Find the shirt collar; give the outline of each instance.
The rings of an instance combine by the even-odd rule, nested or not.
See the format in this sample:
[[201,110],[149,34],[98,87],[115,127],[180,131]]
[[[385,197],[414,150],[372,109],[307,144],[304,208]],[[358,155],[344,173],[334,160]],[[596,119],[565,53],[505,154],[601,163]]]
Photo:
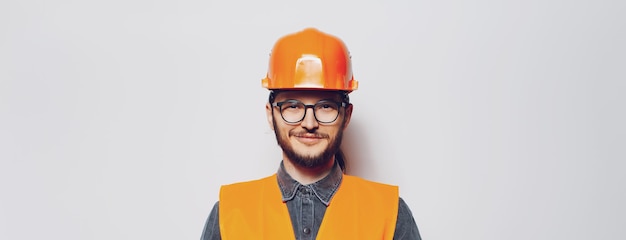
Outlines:
[[[321,202],[328,206],[331,200],[339,186],[343,177],[343,173],[337,163],[335,163],[329,174],[322,179],[314,183],[304,186],[308,186]],[[291,177],[284,168],[283,162],[281,161],[277,174],[278,183],[282,194],[283,203],[293,199],[299,187],[303,185]]]

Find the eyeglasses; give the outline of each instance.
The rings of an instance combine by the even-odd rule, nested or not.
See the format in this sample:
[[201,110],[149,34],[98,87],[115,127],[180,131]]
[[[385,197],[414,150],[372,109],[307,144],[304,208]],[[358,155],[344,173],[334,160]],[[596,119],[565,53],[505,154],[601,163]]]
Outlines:
[[279,107],[281,116],[285,122],[290,123],[296,123],[300,122],[305,118],[306,114],[308,108],[312,108],[315,119],[320,123],[332,123],[338,118],[339,112],[339,107],[345,107],[346,103],[342,102],[338,102],[330,100],[322,100],[313,105],[307,105],[297,100],[287,100],[285,101],[272,103],[272,107]]

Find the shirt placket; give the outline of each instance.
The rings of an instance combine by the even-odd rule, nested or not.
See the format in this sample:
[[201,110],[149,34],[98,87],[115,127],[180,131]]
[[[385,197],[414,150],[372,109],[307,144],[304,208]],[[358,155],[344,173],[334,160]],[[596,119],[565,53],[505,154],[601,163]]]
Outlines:
[[301,223],[300,235],[302,240],[310,240],[314,239],[314,233],[312,232],[314,228],[314,205],[312,193],[311,189],[307,186],[300,186],[300,194],[302,195],[301,208]]

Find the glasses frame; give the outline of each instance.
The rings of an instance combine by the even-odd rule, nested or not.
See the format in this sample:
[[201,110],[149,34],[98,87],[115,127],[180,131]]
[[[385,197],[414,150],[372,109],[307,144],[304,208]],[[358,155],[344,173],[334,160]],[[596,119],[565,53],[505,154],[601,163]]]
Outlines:
[[[340,114],[340,109],[346,107],[348,103],[336,101],[331,99],[324,99],[319,101],[314,104],[305,104],[298,100],[292,99],[279,102],[275,102],[271,104],[274,107],[279,107],[279,113],[282,119],[287,123],[292,124],[296,124],[302,122],[306,116],[309,107],[313,110],[313,115],[316,121],[321,124],[330,124],[336,121]],[[338,108],[337,114],[333,120],[324,122],[319,120],[316,115],[315,108],[318,104],[324,103],[331,102],[337,104]],[[298,103],[304,105],[304,113],[301,119],[297,121],[289,121],[284,118],[282,111],[282,106],[286,103]]]

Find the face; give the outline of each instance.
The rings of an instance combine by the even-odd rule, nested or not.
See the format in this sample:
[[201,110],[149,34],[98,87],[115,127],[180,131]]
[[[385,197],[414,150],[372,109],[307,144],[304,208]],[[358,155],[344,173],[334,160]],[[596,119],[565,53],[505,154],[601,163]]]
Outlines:
[[[333,123],[320,123],[314,118],[313,109],[306,109],[306,115],[302,121],[295,123],[286,123],[281,116],[279,107],[272,107],[269,103],[265,106],[270,127],[274,130],[278,144],[283,150],[285,157],[294,164],[307,168],[315,168],[328,165],[333,158],[334,154],[339,150],[344,130],[349,123],[352,111],[351,103],[344,108],[340,108],[338,117]],[[341,102],[341,95],[336,92],[320,91],[282,91],[276,95],[275,102],[280,102],[288,100],[297,100],[308,105],[313,105],[321,100],[333,100],[337,102]]]

